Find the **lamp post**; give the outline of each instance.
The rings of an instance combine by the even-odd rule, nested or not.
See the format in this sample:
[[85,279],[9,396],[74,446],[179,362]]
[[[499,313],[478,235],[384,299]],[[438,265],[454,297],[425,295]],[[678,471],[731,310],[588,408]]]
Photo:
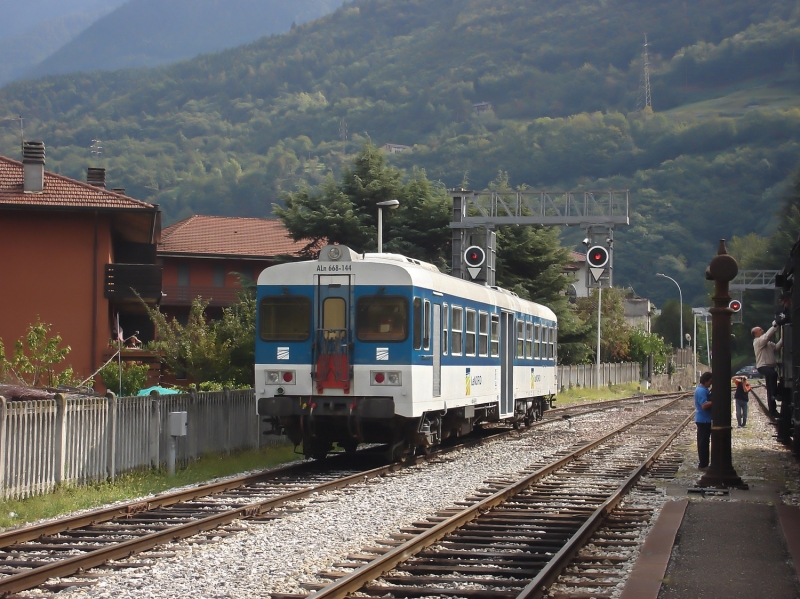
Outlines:
[[382,210],[384,207],[390,209],[396,209],[399,205],[399,201],[395,199],[385,201],[376,203],[376,206],[378,206],[378,253],[382,253]]
[[683,325],[682,299],[682,292],[680,286],[676,280],[664,274],[660,273],[656,273],[656,276],[666,278],[670,280],[675,283],[678,288],[679,292],[680,304],[680,336],[681,350],[684,346]]

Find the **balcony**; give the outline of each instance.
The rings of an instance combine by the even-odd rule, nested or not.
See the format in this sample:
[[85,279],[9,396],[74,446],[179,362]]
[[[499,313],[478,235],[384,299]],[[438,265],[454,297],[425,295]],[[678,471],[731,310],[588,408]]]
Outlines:
[[209,307],[226,307],[232,305],[238,301],[237,293],[242,289],[238,287],[191,286],[184,286],[170,285],[163,288],[165,294],[160,305],[165,306],[190,306],[193,300],[198,297],[202,297],[205,302],[210,300]]
[[105,289],[104,293],[106,298],[118,300],[136,299],[136,292],[146,301],[159,301],[161,297],[162,285],[162,267],[150,264],[105,264]]

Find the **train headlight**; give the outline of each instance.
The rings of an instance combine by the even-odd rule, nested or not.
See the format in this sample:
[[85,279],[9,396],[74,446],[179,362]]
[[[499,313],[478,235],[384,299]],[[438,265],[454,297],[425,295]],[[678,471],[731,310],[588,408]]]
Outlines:
[[280,373],[277,371],[266,371],[266,384],[277,384],[279,380]]
[[370,373],[371,385],[376,386],[400,386],[402,383],[401,372],[397,371],[371,371]]

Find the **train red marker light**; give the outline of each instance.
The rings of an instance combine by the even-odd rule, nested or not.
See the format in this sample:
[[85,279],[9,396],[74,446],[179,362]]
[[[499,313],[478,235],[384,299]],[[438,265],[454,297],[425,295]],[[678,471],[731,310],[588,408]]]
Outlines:
[[293,373],[288,371],[283,373],[283,377],[284,382],[288,383],[292,381],[293,379]]
[[381,384],[385,381],[385,377],[384,373],[380,372],[379,372],[375,374],[374,379],[376,383]]

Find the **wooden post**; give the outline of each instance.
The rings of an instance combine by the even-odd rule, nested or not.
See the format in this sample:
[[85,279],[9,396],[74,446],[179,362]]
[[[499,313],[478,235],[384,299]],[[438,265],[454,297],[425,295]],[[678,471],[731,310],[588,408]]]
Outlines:
[[66,459],[66,442],[67,438],[66,429],[67,419],[66,398],[61,392],[55,395],[56,406],[55,441],[55,479],[56,485],[60,485],[64,480],[66,475],[65,471]]
[[107,422],[106,426],[107,436],[107,476],[113,482],[115,481],[116,467],[115,469],[116,448],[117,426],[117,407],[118,401],[114,392],[108,391],[106,395],[108,402]]

